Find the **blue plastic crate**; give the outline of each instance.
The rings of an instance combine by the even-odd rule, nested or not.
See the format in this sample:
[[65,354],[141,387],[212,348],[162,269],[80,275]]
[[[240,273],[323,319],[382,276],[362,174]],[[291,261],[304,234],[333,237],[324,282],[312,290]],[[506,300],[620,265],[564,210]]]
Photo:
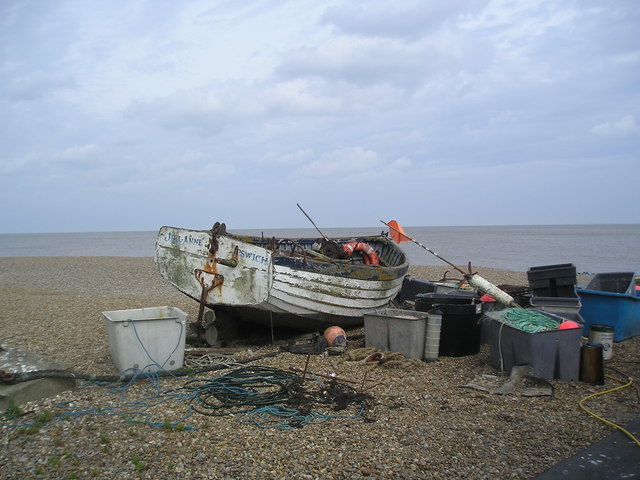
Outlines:
[[584,320],[583,335],[588,336],[591,324],[600,324],[609,325],[614,328],[614,341],[618,342],[635,336],[640,335],[640,297],[629,294],[607,292],[598,290],[580,289],[576,290],[580,298],[581,304],[580,314]]

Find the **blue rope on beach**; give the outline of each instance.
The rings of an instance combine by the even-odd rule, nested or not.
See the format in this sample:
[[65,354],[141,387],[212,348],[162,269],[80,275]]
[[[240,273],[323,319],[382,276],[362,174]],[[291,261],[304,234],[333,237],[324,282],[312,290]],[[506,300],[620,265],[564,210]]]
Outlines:
[[[75,402],[59,402],[54,405],[56,412],[48,418],[46,423],[83,417],[120,417],[127,423],[144,423],[150,426],[169,429],[190,430],[197,429],[184,423],[195,413],[212,416],[236,415],[239,422],[256,426],[260,428],[295,429],[311,424],[322,423],[335,418],[357,418],[362,416],[368,404],[369,394],[359,394],[351,387],[332,381],[326,386],[312,372],[308,372],[308,384],[317,383],[316,388],[302,389],[299,376],[282,370],[254,366],[237,369],[212,380],[198,380],[179,378],[184,384],[173,388],[162,388],[157,372],[139,372],[124,386],[92,382],[91,386],[106,386],[123,400],[120,404],[103,407],[79,405]],[[161,411],[156,409],[169,402],[187,404],[187,411],[178,421],[160,420]],[[135,399],[127,399],[135,380],[141,378],[148,380],[147,386],[142,385],[138,393],[151,388],[152,394]],[[18,418],[6,416],[1,417],[3,427],[16,428],[41,427],[37,422],[14,422]],[[324,413],[318,409],[333,411],[346,411],[354,408],[354,414]]]
[[[130,368],[121,372],[120,378],[129,380],[123,385],[93,381],[91,385],[107,386],[123,400],[121,404],[105,407],[81,406],[73,402],[59,402],[54,406],[59,412],[54,415],[47,415],[47,422],[63,419],[72,419],[84,416],[101,417],[123,417],[125,422],[140,422],[155,427],[190,430],[194,428],[183,423],[195,413],[212,416],[236,414],[239,422],[265,428],[293,429],[314,423],[321,423],[333,418],[356,418],[362,415],[367,405],[368,395],[358,394],[352,388],[333,381],[326,387],[312,372],[308,372],[308,383],[315,381],[317,388],[304,390],[299,376],[290,372],[266,367],[254,366],[239,368],[212,380],[194,380],[176,376],[165,370],[164,366],[180,345],[180,340],[166,360],[161,364],[154,360],[140,337],[132,320],[136,339],[152,363],[142,369]],[[168,402],[180,402],[188,405],[188,412],[178,421],[158,421],[156,415],[151,410]],[[353,415],[327,414],[312,410],[312,405],[344,411],[352,402],[357,405],[357,413]],[[185,382],[180,387],[168,389],[160,385],[160,373],[169,373],[173,378]],[[148,389],[152,389],[152,394],[133,400],[126,399],[133,385],[140,385],[140,379],[148,380],[147,386],[142,385],[137,393],[141,393]],[[36,423],[3,424],[10,427],[35,427]],[[159,367],[158,371],[148,371],[148,367]],[[183,338],[181,329],[179,339]]]
[[[95,417],[122,417],[126,423],[144,423],[150,426],[169,429],[192,430],[195,428],[184,424],[185,421],[193,415],[193,411],[190,405],[187,413],[177,421],[170,421],[166,419],[161,421],[157,419],[158,414],[150,413],[151,409],[169,402],[191,403],[192,398],[189,394],[174,388],[168,389],[161,388],[157,382],[157,377],[144,372],[143,376],[147,377],[155,390],[153,394],[136,399],[125,401],[117,405],[107,406],[83,406],[75,402],[68,401],[55,403],[54,408],[57,412],[47,419],[47,423],[63,420],[76,419],[84,416]],[[2,426],[21,429],[42,426],[43,422],[15,422],[18,418],[4,415],[2,419]],[[104,386],[111,387],[114,394],[124,396],[133,382],[129,382],[124,388],[117,387],[113,384],[108,384],[92,382],[81,386],[85,388],[89,386]]]

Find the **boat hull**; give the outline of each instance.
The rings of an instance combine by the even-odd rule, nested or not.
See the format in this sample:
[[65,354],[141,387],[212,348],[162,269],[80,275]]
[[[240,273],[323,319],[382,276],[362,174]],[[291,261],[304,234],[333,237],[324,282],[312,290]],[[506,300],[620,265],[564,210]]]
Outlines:
[[[238,321],[302,330],[311,330],[332,325],[349,327],[362,324],[364,312],[386,306],[400,290],[408,265],[404,253],[385,236],[367,239],[375,244],[388,265],[373,266],[338,260],[319,260],[308,250],[301,256],[296,248],[303,250],[311,244],[311,240],[290,241],[292,255],[284,255],[268,249],[264,240],[227,234],[212,236],[211,232],[189,230],[173,227],[162,227],[158,234],[155,259],[160,274],[177,289],[212,309]],[[218,244],[214,254],[211,250],[212,241]]]

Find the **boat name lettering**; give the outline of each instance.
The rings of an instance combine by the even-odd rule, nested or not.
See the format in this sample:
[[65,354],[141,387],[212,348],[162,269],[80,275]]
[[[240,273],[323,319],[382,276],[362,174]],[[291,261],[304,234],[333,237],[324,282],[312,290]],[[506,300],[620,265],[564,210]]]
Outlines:
[[191,235],[178,235],[174,233],[167,233],[164,238],[164,241],[169,242],[176,244],[184,244],[202,246],[203,243],[201,238],[192,237]]
[[246,258],[252,261],[266,265],[267,263],[267,257],[255,253],[240,249],[238,252],[239,257],[244,258]]

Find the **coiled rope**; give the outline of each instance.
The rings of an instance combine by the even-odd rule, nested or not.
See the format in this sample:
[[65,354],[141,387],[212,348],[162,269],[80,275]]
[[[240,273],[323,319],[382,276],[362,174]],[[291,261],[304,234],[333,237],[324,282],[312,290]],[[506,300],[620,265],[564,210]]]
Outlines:
[[[209,416],[236,415],[239,422],[263,428],[275,428],[287,430],[301,428],[306,425],[324,422],[332,418],[355,418],[361,416],[368,405],[369,395],[357,392],[352,388],[333,380],[327,386],[311,372],[306,373],[314,380],[318,388],[303,388],[300,376],[282,370],[257,366],[251,366],[234,370],[225,375],[209,381],[203,380],[192,380],[180,390],[188,392],[192,399],[190,407],[192,411]],[[324,413],[345,410],[353,404],[356,410],[354,414],[346,414]]]
[[548,315],[535,310],[514,308],[510,308],[503,311],[500,317],[501,323],[498,334],[498,352],[500,360],[500,371],[505,372],[504,359],[502,351],[502,336],[504,325],[529,333],[536,333],[558,329],[559,322]]
[[297,375],[281,370],[257,366],[250,366],[231,371],[227,374],[211,380],[192,380],[180,389],[191,394],[193,400],[192,409],[198,413],[210,416],[219,416],[245,412],[266,405],[271,405],[285,400],[289,391],[297,380]]
[[522,331],[529,333],[535,333],[557,329],[559,324],[555,319],[541,312],[535,310],[511,308],[506,310],[502,315],[502,319],[503,323]]

